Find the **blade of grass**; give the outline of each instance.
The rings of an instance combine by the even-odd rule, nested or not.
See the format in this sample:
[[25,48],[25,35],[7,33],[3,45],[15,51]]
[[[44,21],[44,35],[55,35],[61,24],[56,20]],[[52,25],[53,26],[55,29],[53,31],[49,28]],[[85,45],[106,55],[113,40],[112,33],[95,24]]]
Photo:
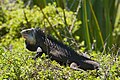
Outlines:
[[83,14],[83,21],[84,33],[84,38],[86,42],[88,49],[91,50],[91,44],[89,32],[88,27],[87,15],[86,4],[86,0],[83,0],[83,6],[82,4]]
[[36,5],[40,6],[40,8],[44,8],[46,5],[46,0],[33,0],[33,3]]
[[63,9],[67,8],[66,7],[66,0],[56,0],[57,6],[61,7]]
[[104,46],[104,43],[102,35],[99,24],[98,25],[98,21],[95,14],[93,9],[92,4],[90,1],[91,0],[88,0],[92,14],[96,25],[95,27],[97,39],[96,38],[98,46],[100,43],[100,47],[101,45],[103,49]]
[[104,5],[104,10],[105,20],[106,32],[106,36],[107,40],[106,38],[107,46],[107,47],[111,47],[112,45],[112,26],[111,25],[110,16],[109,11],[110,13],[109,6],[109,0],[105,0],[103,1]]

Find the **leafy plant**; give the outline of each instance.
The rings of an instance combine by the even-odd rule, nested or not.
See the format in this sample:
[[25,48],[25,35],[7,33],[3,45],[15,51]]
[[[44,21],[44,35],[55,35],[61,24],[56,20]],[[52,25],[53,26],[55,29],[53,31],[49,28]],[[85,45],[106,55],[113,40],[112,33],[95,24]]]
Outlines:
[[119,74],[120,68],[119,70],[120,60],[120,56],[119,58],[118,53],[116,54],[111,55],[108,53],[110,55],[104,55],[100,52],[93,51],[90,55],[92,56],[92,59],[97,60],[100,64],[100,69],[96,72],[95,70],[91,71],[82,71],[84,70],[78,71],[73,70],[68,66],[62,66],[60,65],[56,62],[46,58],[46,55],[43,54],[41,57],[36,60],[37,61],[32,60],[32,57],[36,54],[27,50],[26,49],[24,45],[24,41],[22,37],[21,39],[13,40],[12,40],[10,44],[10,48],[8,49],[7,50],[4,46],[0,47],[0,79],[59,79],[57,80],[62,79],[62,80],[65,79],[98,79],[96,80],[106,79],[110,80],[111,79],[119,80]]

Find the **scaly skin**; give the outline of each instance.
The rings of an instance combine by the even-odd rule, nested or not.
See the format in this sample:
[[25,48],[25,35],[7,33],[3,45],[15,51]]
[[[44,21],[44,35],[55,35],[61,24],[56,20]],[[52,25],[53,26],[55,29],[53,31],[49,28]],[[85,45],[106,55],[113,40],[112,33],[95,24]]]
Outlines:
[[41,30],[37,28],[30,28],[32,29],[28,29],[21,31],[22,36],[25,38],[26,48],[31,51],[37,51],[37,55],[36,53],[34,60],[35,59],[40,56],[43,54],[41,53],[44,53],[49,56],[50,59],[51,57],[51,60],[56,60],[58,63],[63,64],[69,64],[71,68],[77,70],[81,69],[86,70],[91,70],[98,69],[99,67],[99,63],[95,62],[97,61],[91,60],[91,59],[81,55],[76,52],[72,49],[66,45],[65,45],[59,41],[58,41],[54,38],[48,35],[47,35]]

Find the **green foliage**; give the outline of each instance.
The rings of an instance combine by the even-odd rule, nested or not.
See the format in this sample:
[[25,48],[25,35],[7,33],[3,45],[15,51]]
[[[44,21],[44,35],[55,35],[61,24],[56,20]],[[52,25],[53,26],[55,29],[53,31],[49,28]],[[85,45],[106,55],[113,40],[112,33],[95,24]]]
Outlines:
[[[105,50],[107,50],[112,47],[113,42],[115,45],[117,41],[118,43],[120,39],[115,37],[118,37],[112,35],[114,30],[116,30],[116,26],[119,26],[119,21],[116,20],[120,20],[119,14],[120,12],[120,1],[118,0],[98,0],[100,1],[94,0],[51,0],[42,0],[44,1],[38,0],[34,0],[33,4],[36,5],[40,6],[39,7],[43,8],[49,3],[53,3],[53,1],[55,1],[57,6],[63,8],[61,9],[65,9],[69,11],[73,11],[77,13],[76,14],[77,19],[79,19],[83,21],[82,27],[77,30],[79,32],[77,32],[80,37],[80,41],[84,40],[87,47],[87,49],[91,49],[91,45],[93,42],[93,40],[96,40],[95,48],[96,50],[100,50],[102,51],[105,47]],[[77,12],[78,7],[80,9]],[[117,44],[119,47],[120,43]],[[79,7],[82,7],[81,10]],[[29,1],[24,2],[26,3]],[[116,38],[117,39],[113,39],[115,38]],[[85,8],[84,6],[85,4]],[[31,4],[32,6],[32,3]]]
[[46,55],[44,54],[39,58],[36,61],[32,60],[32,57],[36,54],[25,49],[24,42],[23,38],[15,40],[14,40],[13,40],[9,46],[9,48],[4,47],[0,47],[0,79],[35,79],[42,79],[47,80],[45,79],[50,79],[55,80],[53,79],[62,80],[67,79],[67,80],[71,79],[70,80],[80,79],[87,80],[85,79],[94,80],[92,79],[99,80],[103,79],[112,80],[119,80],[120,76],[119,71],[120,71],[119,67],[120,63],[120,56],[117,55],[119,54],[108,55],[104,55],[100,52],[93,51],[90,55],[92,56],[92,58],[100,63],[100,68],[97,72],[96,70],[90,71],[82,71],[84,70],[79,71],[71,70],[69,66],[65,67],[66,66],[60,66],[57,62],[53,61],[49,60],[51,59],[46,59]]
[[[64,39],[67,35],[70,38],[75,38],[76,36],[79,37],[81,37],[76,34],[76,32],[80,27],[81,22],[79,19],[79,22],[76,18],[75,14],[74,12],[61,9],[60,7],[56,8],[56,4],[54,3],[53,5],[49,4],[45,8],[41,10],[39,7],[35,6],[32,9],[28,7],[28,6],[24,8],[23,5],[23,3],[16,4],[13,3],[15,7],[14,7],[9,4],[5,4],[11,9],[7,9],[6,6],[2,6],[2,12],[5,13],[6,21],[4,22],[2,22],[2,27],[6,27],[8,29],[9,33],[5,36],[6,38],[2,39],[2,41],[6,41],[4,40],[7,38],[13,39],[18,38],[22,35],[20,35],[20,31],[26,28],[37,27],[44,28],[49,33],[47,34],[52,34],[54,37],[59,38],[60,35],[62,42],[64,40],[63,37]],[[73,40],[67,38],[67,41],[71,42]],[[72,26],[73,22],[74,19],[76,19],[76,21],[75,21],[73,26]],[[70,32],[69,29],[72,27],[73,27]],[[67,19],[64,19],[64,15],[65,17]],[[78,40],[79,42],[79,38],[77,38]],[[64,14],[65,11],[65,16]],[[21,6],[19,5],[21,4]],[[43,10],[43,14],[42,12]],[[66,24],[65,23],[66,20]],[[67,26],[65,25],[67,24]],[[72,36],[71,34],[72,32]]]
[[[109,33],[109,31],[111,35],[111,27],[108,26],[114,25],[114,21],[109,24],[110,22],[110,18],[112,14],[116,14],[116,12],[111,13],[112,9],[107,12],[107,11],[109,4],[108,3],[109,1],[98,5],[98,3],[102,3],[101,0],[99,1],[92,0],[88,2],[88,0],[86,0],[86,1],[82,7],[83,8],[78,8],[78,9],[83,10],[83,19],[79,16],[82,16],[80,12],[76,10],[76,8],[82,6],[79,4],[78,6],[79,1],[73,2],[76,0],[69,0],[68,6],[66,0],[57,0],[57,3],[48,4],[48,6],[46,6],[47,2],[51,2],[51,0],[45,0],[43,1],[43,5],[39,5],[38,3],[43,0],[34,0],[35,2],[38,6],[34,5],[29,7],[29,5],[25,5],[26,0],[24,0],[25,3],[21,2],[20,0],[16,0],[18,1],[16,3],[12,3],[10,4],[6,2],[3,3],[5,4],[0,4],[0,80],[6,79],[17,80],[30,79],[51,80],[75,80],[79,79],[84,80],[119,80],[120,78],[120,67],[119,69],[120,63],[120,55],[119,57],[120,51],[113,45],[106,53],[108,54],[105,54],[105,50],[102,51],[104,52],[100,52],[98,45],[103,47],[103,45],[105,49],[106,47],[103,43],[104,40],[108,37]],[[85,45],[87,45],[87,48],[92,49],[91,46],[92,41],[96,44],[95,47],[99,49],[94,50],[89,53],[88,54],[93,57],[90,57],[94,60],[98,61],[100,64],[100,68],[97,72],[96,70],[90,71],[82,71],[84,70],[77,71],[73,70],[68,66],[63,66],[59,65],[56,61],[50,61],[52,60],[45,58],[48,56],[44,54],[39,58],[35,61],[32,59],[35,54],[35,52],[31,52],[26,49],[25,46],[23,38],[19,38],[21,37],[20,31],[26,28],[30,28],[32,27],[39,27],[45,30],[47,34],[50,34],[56,38],[60,40],[59,35],[62,39],[61,41],[75,49],[78,52],[84,52],[86,49]],[[115,41],[117,45],[120,44],[119,39],[120,41],[120,31],[119,18],[118,18],[114,28],[114,32],[112,32],[115,38],[112,40]],[[103,9],[106,13],[105,14],[106,19],[105,20],[101,19]],[[79,25],[82,23],[81,20],[83,20],[83,24],[84,26]],[[105,24],[107,26],[105,31],[104,31],[104,30]],[[114,42],[107,42],[110,45]],[[70,7],[72,8],[67,9],[66,6]],[[114,0],[110,1],[114,3]],[[65,6],[61,8],[61,5]],[[101,8],[100,7],[104,5],[105,6]],[[114,7],[115,10],[118,7]],[[113,17],[114,19],[117,17],[113,16]],[[96,11],[98,10],[98,7],[100,11]],[[113,4],[109,5],[113,6]],[[104,25],[103,27],[100,26]],[[107,32],[106,31],[108,29],[109,29]],[[90,11],[89,9],[90,6]],[[82,38],[87,38],[85,39]],[[79,42],[82,41],[81,43]]]

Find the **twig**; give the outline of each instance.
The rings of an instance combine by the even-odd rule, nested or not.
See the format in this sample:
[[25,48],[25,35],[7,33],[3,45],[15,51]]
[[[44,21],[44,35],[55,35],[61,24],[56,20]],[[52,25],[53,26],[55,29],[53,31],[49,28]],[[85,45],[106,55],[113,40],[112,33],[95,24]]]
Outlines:
[[53,31],[54,31],[56,35],[60,40],[61,42],[62,40],[61,36],[56,32],[56,31],[53,27],[49,20],[46,16],[41,8],[40,9],[43,15],[49,24]]
[[24,10],[23,9],[24,16],[27,23],[28,27],[31,27],[31,25],[28,20],[26,14]]
[[[76,12],[76,17],[78,15],[79,10],[81,7],[81,0],[79,0],[79,2]],[[72,23],[72,25],[70,27],[69,33],[70,31],[70,34],[74,26],[75,20],[76,22],[76,18],[75,16]]]
[[69,27],[68,26],[66,19],[65,10],[63,9],[62,8],[63,12],[64,22],[65,26]]
[[[72,26],[71,25],[70,30],[68,30],[71,37],[75,43],[76,47],[79,48],[79,47],[76,41],[73,37],[71,32],[74,26],[74,24],[76,20],[76,18],[77,17],[75,17],[73,21]],[[79,10],[81,7],[81,0],[79,0],[79,2],[76,12],[76,16],[78,15]]]

